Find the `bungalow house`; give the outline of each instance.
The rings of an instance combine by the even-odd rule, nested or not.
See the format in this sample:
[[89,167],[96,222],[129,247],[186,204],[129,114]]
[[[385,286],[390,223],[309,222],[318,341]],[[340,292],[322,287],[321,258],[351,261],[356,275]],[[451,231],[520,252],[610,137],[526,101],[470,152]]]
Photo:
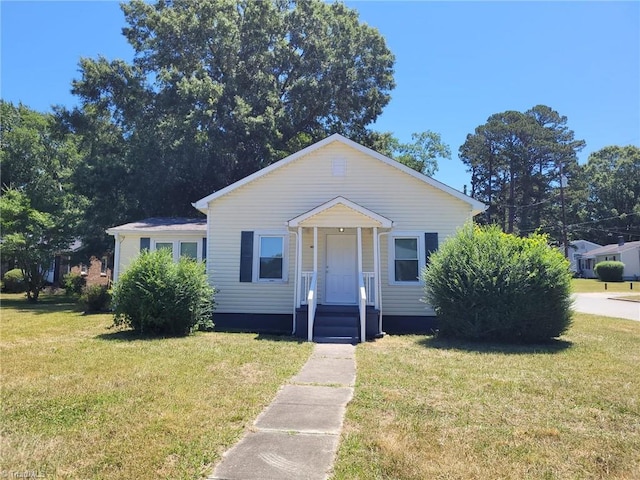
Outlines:
[[[335,134],[193,203],[194,207],[207,216],[191,240],[200,235],[202,251],[206,252],[207,273],[211,283],[217,288],[215,322],[217,327],[245,329],[264,332],[286,332],[309,340],[358,341],[380,335],[385,331],[428,331],[433,325],[433,310],[421,301],[424,286],[420,274],[433,251],[460,226],[485,209],[483,204],[439,182],[340,135]],[[168,220],[154,229],[126,225],[109,229],[108,233],[116,236],[114,280],[141,248],[163,248],[170,237],[174,253],[183,239]]]
[[603,261],[620,261],[624,263],[623,280],[636,280],[640,278],[640,241],[636,241],[626,243],[621,236],[617,244],[606,245],[590,251],[580,259],[580,266],[586,278],[597,278],[594,269],[595,265]]
[[[570,270],[577,274],[582,274],[582,270],[580,267],[580,259],[584,257],[590,251],[600,247],[601,245],[585,240],[575,240],[569,242],[568,254],[568,258],[570,262]],[[562,244],[561,249],[564,253],[564,247]]]

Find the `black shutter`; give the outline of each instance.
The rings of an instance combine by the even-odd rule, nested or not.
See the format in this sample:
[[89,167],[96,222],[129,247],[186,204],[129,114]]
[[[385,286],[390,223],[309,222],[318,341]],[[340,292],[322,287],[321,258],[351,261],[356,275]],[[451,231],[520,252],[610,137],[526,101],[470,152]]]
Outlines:
[[203,238],[202,239],[202,259],[205,263],[206,262],[207,256],[207,238],[205,237]]
[[429,265],[429,260],[431,253],[438,249],[438,233],[425,233],[425,265]]
[[150,238],[148,237],[143,237],[141,238],[140,239],[140,251],[149,251],[150,249]]
[[253,252],[254,231],[242,231],[241,236],[240,270],[240,282],[252,282]]

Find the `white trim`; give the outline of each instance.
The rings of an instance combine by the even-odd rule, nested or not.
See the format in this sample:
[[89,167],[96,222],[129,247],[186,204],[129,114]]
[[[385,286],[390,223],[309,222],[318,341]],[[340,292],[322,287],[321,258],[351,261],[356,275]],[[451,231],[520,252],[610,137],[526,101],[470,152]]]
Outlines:
[[379,244],[378,231],[377,227],[373,227],[373,254],[374,276],[375,287],[374,298],[374,307],[379,310],[379,281],[380,283],[379,274]]
[[362,265],[362,260],[363,255],[362,248],[362,228],[357,226],[357,275],[361,275],[363,270]]
[[[292,227],[296,227],[306,220],[321,213],[329,210],[338,205],[342,205],[350,209],[379,223],[379,226],[385,228],[390,228],[393,226],[393,222],[387,218],[349,200],[341,196],[338,196],[292,219],[287,222],[288,226]],[[344,227],[345,225],[339,224],[333,225],[333,227]]]
[[[425,232],[415,231],[394,231],[389,234],[388,249],[388,271],[389,285],[400,285],[404,286],[411,285],[415,286],[424,284],[423,283],[420,272],[425,268],[425,240],[424,236]],[[417,245],[418,249],[417,253],[418,266],[417,277],[415,281],[397,281],[395,278],[395,239],[417,239]]]
[[119,279],[120,254],[121,243],[124,239],[123,235],[121,240],[119,232],[114,234],[115,242],[114,257],[113,280],[115,282]]
[[314,252],[313,257],[313,269],[314,273],[318,273],[318,227],[314,225],[313,230],[313,248]]
[[[288,283],[289,251],[289,232],[284,230],[254,230],[253,255],[253,264],[252,268],[253,274],[252,282],[257,283]],[[260,259],[261,237],[278,237],[282,238],[282,261],[282,278],[260,278]]]
[[150,249],[153,251],[157,250],[157,243],[164,244],[172,244],[172,253],[174,262],[178,262],[181,256],[180,253],[180,248],[182,243],[195,243],[197,255],[193,260],[201,261],[202,257],[202,239],[193,239],[177,238],[174,236],[169,237],[157,236],[155,237],[150,237]]
[[375,151],[346,138],[339,134],[334,134],[252,174],[226,187],[203,198],[191,204],[197,209],[207,214],[207,207],[210,202],[231,192],[298,159],[323,147],[333,142],[339,142],[364,154],[372,157],[409,175],[470,205],[472,209],[473,216],[486,210],[487,206],[480,202],[430,177],[424,175],[402,164]]

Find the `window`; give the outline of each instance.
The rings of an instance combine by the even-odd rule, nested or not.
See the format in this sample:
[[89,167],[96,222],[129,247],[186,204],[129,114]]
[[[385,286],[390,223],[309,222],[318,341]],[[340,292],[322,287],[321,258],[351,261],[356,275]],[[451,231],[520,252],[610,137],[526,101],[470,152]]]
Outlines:
[[389,238],[389,257],[388,269],[389,283],[393,285],[419,284],[422,282],[421,275],[422,271],[429,262],[430,255],[438,249],[438,232],[396,231],[391,234]]
[[177,239],[165,238],[158,240],[153,240],[150,242],[153,250],[157,250],[166,249],[170,251],[175,262],[178,262],[181,257],[186,257],[194,260],[198,260],[202,258],[204,252],[203,248],[205,243],[198,240],[193,240],[185,241]]
[[259,236],[259,280],[272,280],[276,279],[283,280],[284,241],[283,236]]
[[156,245],[155,243],[156,250],[166,249],[170,251],[171,252],[173,252],[173,243],[171,242],[156,242]]
[[198,259],[198,242],[180,242],[180,257],[187,257],[196,260]]
[[106,276],[107,274],[107,257],[102,257],[101,262],[101,270],[100,272],[101,276]]
[[288,235],[280,230],[267,230],[263,231],[241,231],[240,250],[239,282],[288,282]]
[[405,238],[394,237],[394,280],[397,282],[419,282],[419,270],[420,266],[419,255],[419,237]]
[[81,263],[80,266],[80,274],[84,276],[88,275],[87,265],[83,263]]

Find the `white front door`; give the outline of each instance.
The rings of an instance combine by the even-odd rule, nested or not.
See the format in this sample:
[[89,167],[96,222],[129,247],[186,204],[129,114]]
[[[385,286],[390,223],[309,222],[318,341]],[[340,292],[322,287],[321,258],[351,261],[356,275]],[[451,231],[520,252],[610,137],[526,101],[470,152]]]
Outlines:
[[357,261],[356,256],[356,236],[348,234],[329,234],[327,238],[326,267],[326,289],[325,302],[336,304],[356,304],[357,281],[356,266]]

